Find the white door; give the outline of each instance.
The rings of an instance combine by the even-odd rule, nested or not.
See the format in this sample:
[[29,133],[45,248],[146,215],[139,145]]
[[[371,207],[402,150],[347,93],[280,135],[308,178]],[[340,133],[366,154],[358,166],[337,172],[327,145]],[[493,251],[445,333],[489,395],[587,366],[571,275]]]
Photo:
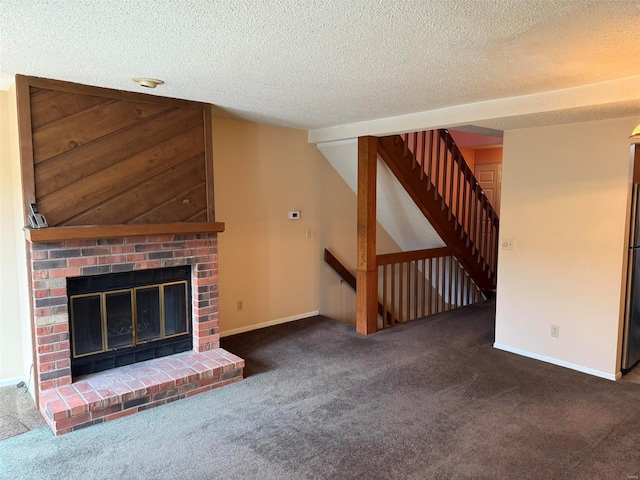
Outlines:
[[474,174],[487,198],[498,215],[499,217],[500,207],[501,190],[502,168],[502,163],[487,163],[485,164],[476,164],[474,170]]

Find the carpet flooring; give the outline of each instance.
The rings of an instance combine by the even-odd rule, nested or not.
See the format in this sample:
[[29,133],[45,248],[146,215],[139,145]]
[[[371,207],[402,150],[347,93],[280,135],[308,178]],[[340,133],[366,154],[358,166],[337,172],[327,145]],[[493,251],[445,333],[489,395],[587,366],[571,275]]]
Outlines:
[[640,476],[640,384],[609,381],[493,349],[494,308],[487,305],[470,307],[405,324],[369,337],[358,336],[350,326],[321,316],[225,338],[222,347],[245,358],[247,378],[240,383],[56,438],[46,427],[0,441],[0,479],[473,479],[628,479]]
[[26,388],[27,387],[18,388],[15,386],[0,387],[0,441],[46,425],[44,420],[41,415],[35,408],[34,402]]

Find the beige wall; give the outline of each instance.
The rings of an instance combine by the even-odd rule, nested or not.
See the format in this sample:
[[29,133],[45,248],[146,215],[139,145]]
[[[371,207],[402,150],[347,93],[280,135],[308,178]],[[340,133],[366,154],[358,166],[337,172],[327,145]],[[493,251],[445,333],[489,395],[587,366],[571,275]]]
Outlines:
[[[221,332],[235,332],[320,312],[346,322],[355,322],[355,295],[323,262],[323,249],[328,247],[350,270],[355,271],[356,245],[356,197],[315,146],[307,143],[307,132],[238,121],[214,119],[214,138],[216,219],[226,222],[226,231],[219,236],[220,296]],[[5,287],[0,293],[3,309],[0,320],[0,382],[28,377],[31,357],[27,285],[22,228],[19,167],[14,92],[0,92],[1,163],[0,220],[9,227],[1,236],[0,279]],[[380,254],[399,251],[397,244],[379,227],[378,238]],[[301,221],[287,220],[289,210],[302,210]],[[244,300],[244,311],[237,311],[236,300]],[[311,238],[306,238],[306,229],[310,230]]]
[[[640,117],[505,132],[502,237],[514,239],[514,251],[500,251],[496,328],[496,346],[609,377],[618,372],[621,311],[621,288],[624,266],[629,185],[629,144],[627,136]],[[352,323],[355,317],[355,294],[322,261],[323,248],[328,248],[353,271],[355,266],[356,197],[314,145],[307,144],[307,132],[238,121],[217,119],[213,122],[217,219],[226,222],[227,230],[220,235],[220,321],[223,334],[319,312]],[[22,227],[14,94],[0,92],[0,219],[7,228],[0,237],[0,297],[3,307],[0,317],[0,381],[28,376],[31,356]],[[400,250],[380,227],[378,253]],[[301,221],[287,220],[288,210],[302,210]],[[550,338],[550,324],[560,325],[560,339]],[[236,300],[244,301],[244,311],[236,311]],[[308,227],[311,239],[304,234]]]
[[[624,270],[630,171],[628,135],[640,117],[505,132],[501,237],[514,239],[514,251],[500,251],[496,328],[496,346],[609,377],[618,372],[621,311],[621,287]],[[352,323],[355,317],[355,295],[322,261],[323,248],[328,248],[353,271],[355,266],[356,197],[314,145],[307,144],[307,132],[238,121],[215,119],[214,124],[216,219],[226,222],[227,230],[220,235],[220,321],[223,334],[319,312]],[[0,271],[2,311],[0,315],[0,381],[28,376],[31,355],[26,292],[27,285],[20,213],[20,190],[14,93],[0,92],[0,221],[9,226],[0,237]],[[379,226],[378,253],[400,250]],[[301,221],[287,220],[288,210],[302,210]],[[550,338],[550,324],[560,325],[560,339]],[[244,301],[244,311],[236,311],[236,300]],[[304,234],[308,227],[311,239]]]
[[[219,237],[220,305],[220,322],[222,334],[250,329],[255,326],[311,315],[318,311],[344,321],[354,322],[355,296],[346,284],[340,285],[337,277],[323,262],[323,248],[328,248],[351,269],[355,272],[356,220],[356,197],[315,146],[307,143],[307,132],[226,119],[214,119],[214,149],[216,220],[226,222],[226,229]],[[398,251],[397,245],[382,230],[379,234],[379,252]],[[301,220],[288,220],[290,210],[301,210]],[[237,311],[237,300],[243,300],[244,310]],[[305,237],[308,228],[312,238]]]
[[[621,291],[626,259],[628,209],[630,192],[630,160],[628,136],[640,117],[508,131],[504,134],[503,183],[500,238],[513,240],[513,251],[499,250],[497,298],[496,346],[610,378],[619,371],[619,347],[621,320]],[[560,338],[551,338],[550,333],[552,323],[560,327]]]
[[8,91],[0,91],[0,224],[3,228],[0,237],[0,304],[2,308],[0,312],[0,385],[14,383],[17,379],[28,378],[31,361],[30,333],[26,271],[26,260],[22,228],[21,203],[22,205],[17,134],[17,121],[15,97],[15,88]]
[[[0,305],[4,305],[0,312],[0,382],[21,376],[22,370],[21,362],[22,354],[20,350],[21,344],[20,338],[19,309],[17,301],[18,295],[17,277],[15,273],[16,244],[12,229],[4,227],[0,239]],[[7,226],[14,224],[13,191],[10,160],[8,95],[7,91],[0,91],[0,225]],[[20,360],[16,362],[16,358]]]

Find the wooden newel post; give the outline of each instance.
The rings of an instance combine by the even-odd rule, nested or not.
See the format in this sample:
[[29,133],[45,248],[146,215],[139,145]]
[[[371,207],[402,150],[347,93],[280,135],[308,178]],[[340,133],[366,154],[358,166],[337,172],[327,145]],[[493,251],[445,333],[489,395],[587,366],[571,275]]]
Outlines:
[[357,269],[356,276],[357,280],[356,299],[357,304],[356,321],[356,332],[367,335],[376,332],[377,328],[378,313],[377,309],[378,301],[378,280],[376,258],[376,178],[377,156],[377,138],[369,136],[358,138],[358,172],[357,217]]

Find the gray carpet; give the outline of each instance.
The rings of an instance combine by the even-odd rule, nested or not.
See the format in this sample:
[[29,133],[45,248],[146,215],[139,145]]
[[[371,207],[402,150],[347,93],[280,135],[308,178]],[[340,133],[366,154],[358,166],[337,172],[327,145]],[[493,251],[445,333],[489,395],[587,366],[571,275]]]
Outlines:
[[15,386],[0,387],[0,441],[46,425],[44,420],[40,414],[35,408],[33,400],[25,387],[19,388]]
[[611,382],[493,349],[493,306],[471,307],[403,325],[367,338],[355,334],[352,327],[321,316],[223,339],[223,347],[247,359],[247,379],[240,383],[57,438],[45,427],[0,442],[0,477],[15,479],[504,479],[628,479],[640,474],[640,385],[628,382]]

